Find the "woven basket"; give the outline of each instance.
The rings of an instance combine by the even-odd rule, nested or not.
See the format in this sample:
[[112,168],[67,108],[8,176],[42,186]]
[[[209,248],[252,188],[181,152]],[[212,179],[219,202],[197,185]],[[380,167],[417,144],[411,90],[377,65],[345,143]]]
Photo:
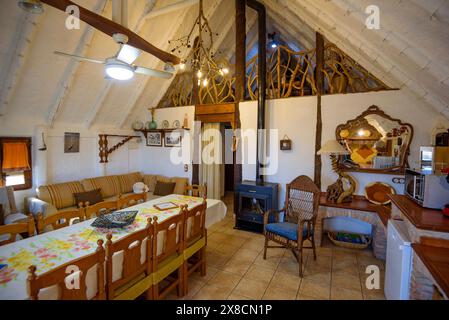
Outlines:
[[335,245],[347,248],[354,249],[364,249],[368,247],[371,243],[372,242],[372,238],[370,236],[357,234],[355,234],[361,237],[361,238],[366,240],[365,243],[356,243],[348,242],[337,240],[337,236],[336,233],[332,232],[328,232],[328,237],[332,243],[336,244]]

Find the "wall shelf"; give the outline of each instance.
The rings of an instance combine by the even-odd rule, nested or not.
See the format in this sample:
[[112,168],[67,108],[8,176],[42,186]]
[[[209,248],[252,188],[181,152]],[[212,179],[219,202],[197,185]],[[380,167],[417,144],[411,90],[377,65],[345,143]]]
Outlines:
[[152,132],[172,132],[178,130],[184,130],[188,131],[191,129],[189,128],[169,128],[165,129],[142,129],[138,130],[134,129],[134,131],[139,132],[140,132],[146,135],[147,133]]

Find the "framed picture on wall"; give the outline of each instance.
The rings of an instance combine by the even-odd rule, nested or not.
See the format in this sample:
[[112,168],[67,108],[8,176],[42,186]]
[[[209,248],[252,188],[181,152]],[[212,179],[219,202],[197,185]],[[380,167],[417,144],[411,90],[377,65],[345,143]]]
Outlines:
[[65,132],[64,135],[64,153],[78,153],[80,149],[80,133],[75,133]]
[[165,148],[166,147],[179,147],[181,146],[182,134],[180,131],[176,130],[170,132],[166,132],[164,139]]
[[149,146],[153,146],[162,147],[162,142],[163,136],[162,131],[153,131],[147,133],[146,145]]

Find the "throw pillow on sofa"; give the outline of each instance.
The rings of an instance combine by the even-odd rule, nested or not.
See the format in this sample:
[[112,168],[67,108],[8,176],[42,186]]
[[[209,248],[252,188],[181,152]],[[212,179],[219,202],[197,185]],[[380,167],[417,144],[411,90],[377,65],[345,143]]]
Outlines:
[[164,196],[172,194],[174,190],[176,183],[174,182],[167,182],[157,181],[153,194],[159,196]]
[[95,204],[103,201],[103,198],[101,194],[101,189],[96,189],[94,190],[85,192],[75,193],[74,195],[77,205],[81,203],[89,202],[89,205],[93,205]]

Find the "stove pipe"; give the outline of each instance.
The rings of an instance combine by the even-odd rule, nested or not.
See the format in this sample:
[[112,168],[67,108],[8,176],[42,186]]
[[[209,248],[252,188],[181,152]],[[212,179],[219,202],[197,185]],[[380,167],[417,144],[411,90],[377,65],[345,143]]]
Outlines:
[[264,184],[264,177],[260,173],[260,161],[262,158],[261,146],[263,145],[263,134],[258,132],[265,128],[265,117],[266,95],[266,66],[267,56],[266,26],[266,10],[264,5],[255,0],[247,0],[246,3],[249,7],[257,11],[258,15],[258,108],[257,129],[258,129],[257,138],[256,176],[257,184]]

